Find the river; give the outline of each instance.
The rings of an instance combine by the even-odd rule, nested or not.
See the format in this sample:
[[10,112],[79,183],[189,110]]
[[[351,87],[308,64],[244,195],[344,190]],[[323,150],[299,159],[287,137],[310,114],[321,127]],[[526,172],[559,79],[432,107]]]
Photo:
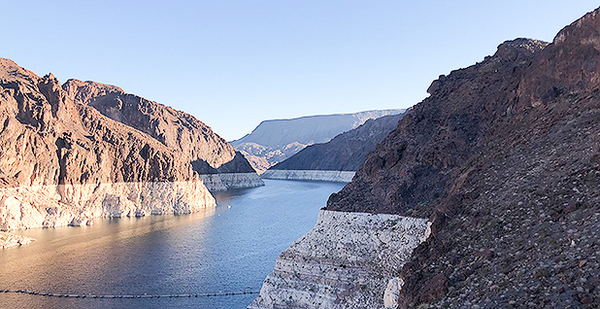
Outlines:
[[[216,193],[218,207],[189,215],[173,216],[151,216],[140,218],[95,219],[93,226],[25,230],[15,232],[38,239],[33,244],[23,247],[0,250],[0,289],[24,289],[47,293],[120,295],[135,294],[196,294],[259,291],[265,277],[274,268],[276,256],[315,225],[320,207],[325,206],[329,194],[340,190],[344,184],[337,183],[266,180],[264,187]],[[60,298],[18,294],[0,293],[0,308],[246,308],[258,294],[245,295],[179,298],[107,299]]]

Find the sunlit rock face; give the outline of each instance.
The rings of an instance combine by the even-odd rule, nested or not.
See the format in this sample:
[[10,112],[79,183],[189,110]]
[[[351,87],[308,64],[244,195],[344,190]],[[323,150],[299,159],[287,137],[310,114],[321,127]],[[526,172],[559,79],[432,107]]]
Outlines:
[[384,297],[389,305],[394,298],[389,294],[399,291],[389,291],[385,298],[386,288],[390,289],[390,280],[397,277],[403,265],[409,258],[413,250],[430,235],[428,220],[394,215],[339,212],[322,210],[315,227],[304,236],[295,242],[278,257],[274,271],[268,275],[261,289],[260,295],[248,308],[384,308]]
[[154,182],[83,184],[28,186],[0,189],[0,230],[7,230],[40,227],[52,227],[69,225],[73,226],[90,225],[94,217],[127,217],[163,214],[187,214],[198,211],[204,208],[215,206],[215,200],[201,181],[185,181],[183,182]]
[[266,170],[261,176],[262,178],[267,179],[295,180],[319,181],[340,182],[350,182],[355,173],[354,171],[335,171],[313,170]]
[[[244,158],[203,124],[191,116],[122,92],[117,87],[107,86],[86,88],[72,81],[63,87],[53,75],[40,77],[7,59],[0,59],[0,229],[5,230],[22,228],[88,224],[91,218],[102,216],[139,216],[148,214],[187,213],[215,205],[214,200],[201,179],[200,174],[221,174],[219,181],[223,188],[262,185],[261,181]],[[118,113],[97,101],[85,102],[91,98],[103,97],[116,95],[112,101],[101,101],[107,104],[117,102],[122,98],[123,107]],[[96,103],[107,108],[96,108],[90,103]],[[194,142],[194,138],[205,142]]]
[[190,163],[193,170],[201,176],[210,191],[220,191],[232,188],[243,188],[260,186],[264,185],[252,167],[242,154],[238,152],[208,126],[193,116],[153,101],[128,93],[115,86],[97,83],[92,81],[83,81],[72,79],[61,85],[68,97],[76,103],[92,107],[106,117],[142,132],[175,152],[180,160]]

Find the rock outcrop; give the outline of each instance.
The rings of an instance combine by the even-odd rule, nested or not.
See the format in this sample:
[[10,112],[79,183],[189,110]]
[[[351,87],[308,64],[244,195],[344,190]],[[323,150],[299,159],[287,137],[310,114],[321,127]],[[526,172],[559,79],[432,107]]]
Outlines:
[[[600,306],[600,256],[598,248],[600,241],[600,95],[600,11],[596,10],[563,29],[550,44],[528,39],[519,39],[502,43],[495,54],[472,66],[455,71],[434,81],[427,91],[432,95],[406,113],[396,129],[387,136],[368,157],[351,182],[341,192],[330,196],[326,209],[332,211],[380,213],[426,218],[432,223],[430,237],[416,248],[398,276],[400,284],[389,283],[386,295],[397,294],[398,308],[595,308]],[[305,297],[310,298],[320,294],[304,289]]]
[[3,232],[0,232],[0,249],[5,249],[18,246],[27,245],[35,241],[35,239],[30,237]]
[[405,110],[380,110],[368,111],[350,114],[319,115],[288,119],[268,120],[264,121],[249,134],[238,140],[230,143],[244,154],[259,173],[295,154],[309,145],[327,142],[337,135],[357,127],[369,120],[389,115],[401,114]]
[[[112,116],[121,115],[118,122],[104,115],[90,104],[95,102],[92,98],[121,92],[117,87],[103,85],[74,90],[76,82],[71,81],[63,88],[55,77],[50,74],[41,78],[6,59],[0,59],[0,230],[23,228],[89,224],[92,218],[100,216],[136,216],[148,214],[187,213],[215,205],[214,199],[203,183],[199,171],[215,174],[227,171],[226,182],[222,178],[212,181],[226,188],[242,184],[254,185],[262,183],[243,157],[193,117],[136,97],[123,94],[124,106],[129,108],[120,114],[111,109]],[[201,146],[194,138],[205,140],[209,146]],[[147,132],[131,125],[143,126],[146,120]],[[171,124],[177,130],[166,132]],[[164,124],[159,118],[164,116],[168,124]]]
[[262,178],[271,179],[312,180],[350,182],[356,170],[361,167],[370,152],[398,125],[398,121],[402,118],[402,113],[369,120],[360,126],[337,136],[327,143],[310,145],[286,160],[275,165],[261,175]]
[[139,217],[148,215],[173,214],[187,214],[199,211],[204,208],[216,206],[214,199],[208,191],[201,180],[193,181],[159,182],[136,182],[42,185],[23,186],[0,189],[0,230],[7,230],[46,227],[91,225],[95,217]]
[[400,283],[397,277],[404,262],[409,259],[412,250],[429,236],[429,225],[426,219],[410,218],[394,215],[336,212],[321,210],[317,224],[313,229],[294,243],[278,257],[274,271],[268,275],[261,289],[260,295],[248,308],[345,308],[384,308],[384,302],[387,308],[392,308],[397,299],[392,290],[386,293],[387,286]]
[[84,82],[72,79],[66,82],[62,87],[70,98],[76,103],[90,106],[99,111],[102,115],[143,132],[177,153],[180,159],[191,163],[192,169],[204,179],[209,179],[207,186],[212,191],[226,190],[230,188],[253,187],[264,185],[254,170],[241,153],[236,152],[234,148],[202,122],[190,115],[161,104],[127,93],[115,86],[88,81]]

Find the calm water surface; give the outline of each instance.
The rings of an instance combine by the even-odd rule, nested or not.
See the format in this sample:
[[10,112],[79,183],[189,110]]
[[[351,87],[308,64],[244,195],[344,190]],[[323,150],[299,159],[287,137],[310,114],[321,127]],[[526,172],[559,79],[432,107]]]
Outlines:
[[[294,241],[313,227],[316,222],[319,209],[324,206],[329,195],[340,190],[344,184],[265,180],[266,186],[217,194],[218,207],[194,214],[181,216],[151,216],[143,218],[97,219],[93,226],[27,230],[20,233],[38,239],[28,246],[0,251],[0,289],[27,289],[42,292],[73,294],[172,294],[258,291],[266,275],[273,269],[276,257]],[[257,295],[226,296],[206,298],[142,299],[68,299],[0,293],[0,308],[245,308]]]

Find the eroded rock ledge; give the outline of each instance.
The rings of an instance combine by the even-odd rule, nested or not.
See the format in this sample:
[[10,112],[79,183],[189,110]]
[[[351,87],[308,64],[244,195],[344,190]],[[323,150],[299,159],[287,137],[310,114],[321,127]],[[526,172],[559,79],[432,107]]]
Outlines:
[[213,197],[201,181],[181,181],[179,182],[139,182],[117,183],[83,184],[26,186],[0,189],[0,230],[22,229],[40,227],[52,227],[70,225],[77,226],[91,224],[93,217],[109,217],[142,216],[153,214],[187,214],[217,205]]
[[401,284],[398,274],[414,249],[430,235],[430,225],[426,219],[406,217],[396,215],[340,212],[321,210],[316,226],[304,236],[295,242],[278,257],[274,271],[268,275],[262,286],[260,296],[247,308],[395,308],[397,297]]
[[0,232],[0,249],[4,249],[29,244],[35,240],[35,239],[30,237],[3,232]]
[[263,178],[267,179],[298,180],[325,181],[334,182],[350,182],[354,176],[356,172],[354,171],[340,171],[318,170],[268,170],[260,176]]

